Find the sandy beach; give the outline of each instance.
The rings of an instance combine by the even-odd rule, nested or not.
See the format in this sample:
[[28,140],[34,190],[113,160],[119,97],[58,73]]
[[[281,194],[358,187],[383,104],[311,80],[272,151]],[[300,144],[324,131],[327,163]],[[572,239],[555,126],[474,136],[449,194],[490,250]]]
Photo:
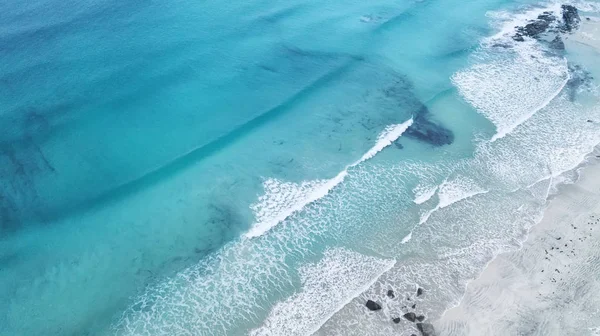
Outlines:
[[596,150],[590,158],[588,164],[579,171],[579,180],[574,184],[562,186],[558,195],[550,200],[542,221],[531,230],[529,237],[520,250],[499,255],[485,270],[479,278],[469,283],[466,294],[458,306],[446,312],[436,324],[439,335],[600,335],[600,229],[600,151]]

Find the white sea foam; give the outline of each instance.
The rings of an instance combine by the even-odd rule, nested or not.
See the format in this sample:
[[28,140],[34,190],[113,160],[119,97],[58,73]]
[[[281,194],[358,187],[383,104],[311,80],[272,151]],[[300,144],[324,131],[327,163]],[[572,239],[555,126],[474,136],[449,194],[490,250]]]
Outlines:
[[489,191],[479,186],[475,181],[463,176],[460,176],[450,181],[446,180],[438,187],[438,196],[439,200],[437,206],[425,212],[421,217],[419,224],[425,223],[433,213],[460,201],[480,194],[486,193]]
[[274,306],[262,326],[250,332],[251,336],[310,335],[316,331],[332,316],[352,300],[366,290],[384,273],[394,266],[395,260],[375,258],[344,249],[338,248],[327,250],[322,260],[315,264],[304,265],[299,269],[302,285],[302,290]]
[[589,12],[600,12],[600,3],[597,2],[592,0],[593,1],[579,0],[573,0],[569,2],[579,9],[579,10]]
[[246,234],[247,238],[257,237],[263,234],[295,212],[300,210],[305,206],[325,196],[336,186],[343,181],[347,174],[346,169],[330,180],[321,180],[298,183],[286,182],[275,179],[268,179],[263,183],[265,194],[259,197],[259,202],[250,206],[253,211],[257,222]]
[[[502,59],[474,65],[468,70],[453,75],[453,81],[464,98],[495,125],[497,129],[496,134],[492,137],[492,141],[502,138],[508,134],[544,107],[561,92],[569,79],[567,63],[564,59],[544,56],[542,52],[532,47],[528,52],[518,52],[513,59]],[[535,42],[521,42],[525,44],[531,44]]]
[[426,187],[419,185],[413,191],[415,195],[414,202],[414,203],[418,205],[426,202],[434,196],[438,188],[438,186],[432,187]]
[[407,235],[401,240],[401,244],[405,244],[411,240],[412,239],[412,235],[413,233],[411,229],[411,232]]
[[387,126],[384,131],[380,134],[377,141],[375,145],[356,162],[350,166],[355,166],[365,161],[370,159],[386,147],[392,144],[396,140],[411,126],[413,122],[412,117],[411,119],[401,124]]
[[379,152],[390,145],[402,135],[413,122],[412,118],[401,124],[387,126],[379,136],[377,141],[374,146],[365,153],[360,159],[348,166],[334,178],[326,180],[321,180],[298,183],[286,182],[274,179],[267,179],[264,183],[265,194],[260,196],[258,202],[252,205],[251,208],[255,214],[256,222],[252,227],[245,235],[246,239],[260,236],[296,212],[299,211],[309,204],[325,196],[334,188],[342,182],[348,173],[348,169],[358,165],[372,158]]
[[[480,48],[472,58],[474,64],[469,68],[455,74],[452,79],[463,97],[467,101],[496,126],[496,132],[491,141],[503,138],[549,104],[563,89],[570,78],[566,59],[546,52],[540,43],[533,39],[528,38],[522,42],[513,42],[512,37],[515,33],[515,26],[521,26],[546,11],[554,12],[560,18],[560,4],[552,4],[547,7],[537,8],[515,15],[510,15],[504,12],[488,13],[498,21],[499,32],[483,42]],[[498,48],[497,44],[511,46],[508,48]]]

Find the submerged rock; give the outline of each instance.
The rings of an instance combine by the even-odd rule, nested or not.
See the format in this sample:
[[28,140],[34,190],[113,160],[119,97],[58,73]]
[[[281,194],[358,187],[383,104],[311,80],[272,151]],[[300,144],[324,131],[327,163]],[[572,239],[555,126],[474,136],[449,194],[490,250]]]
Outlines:
[[417,290],[417,296],[419,296],[423,294],[424,292],[424,290],[423,289],[419,287]]
[[557,50],[565,50],[565,45],[562,39],[558,34],[549,44],[550,48]]
[[425,320],[425,316],[421,315],[419,316],[417,316],[416,319],[417,320],[420,322],[423,322]]
[[428,323],[417,323],[417,327],[420,332],[421,332],[422,336],[436,336],[435,331],[434,326]]
[[570,77],[567,83],[567,88],[569,96],[570,101],[575,101],[577,94],[584,90],[588,90],[592,89],[593,77],[590,72],[584,69],[580,66],[575,64],[569,64],[569,71]]
[[580,16],[579,16],[577,8],[571,5],[562,5],[561,7],[562,9],[563,27],[562,27],[564,31],[570,32],[578,27],[581,20]]
[[415,322],[417,317],[415,313],[411,312],[409,313],[407,313],[403,315],[404,318],[411,322]]
[[392,321],[397,324],[400,323],[401,319],[402,318],[397,317],[395,318],[393,318]]
[[373,300],[369,300],[366,302],[366,306],[369,310],[373,311],[377,311],[382,309],[381,305],[376,302],[372,301]]

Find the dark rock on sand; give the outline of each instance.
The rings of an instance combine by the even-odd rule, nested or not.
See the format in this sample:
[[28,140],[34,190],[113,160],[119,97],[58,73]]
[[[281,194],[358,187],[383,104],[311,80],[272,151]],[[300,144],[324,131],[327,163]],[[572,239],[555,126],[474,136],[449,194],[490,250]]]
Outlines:
[[421,288],[418,288],[417,291],[417,297],[423,294],[424,292],[425,291]]
[[565,45],[561,37],[557,35],[549,44],[550,48],[557,50],[565,50]]
[[415,322],[417,317],[415,313],[411,312],[409,313],[407,313],[403,315],[404,318],[411,322]]
[[366,304],[366,306],[369,310],[373,311],[377,311],[382,309],[381,305],[371,300],[368,300]]
[[392,321],[397,324],[400,323],[401,319],[402,318],[397,317],[395,318],[393,318]]
[[395,295],[393,290],[388,290],[387,292],[387,296],[390,298],[395,298]]
[[425,316],[421,315],[419,316],[417,316],[416,319],[417,320],[420,322],[423,322],[425,320]]
[[420,332],[421,332],[422,336],[436,336],[435,331],[434,326],[428,323],[417,323],[417,327]]
[[416,304],[414,304],[410,307],[413,309],[417,308],[416,307]]
[[562,5],[563,30],[569,32],[578,27],[581,20],[578,12],[577,8],[571,5]]

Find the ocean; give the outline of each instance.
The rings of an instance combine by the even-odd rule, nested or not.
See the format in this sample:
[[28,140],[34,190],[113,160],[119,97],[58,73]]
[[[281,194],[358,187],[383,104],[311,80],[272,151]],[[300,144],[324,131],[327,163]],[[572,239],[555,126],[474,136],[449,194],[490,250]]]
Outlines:
[[[243,2],[140,0],[23,1],[7,0],[0,3],[0,335],[409,335],[419,333],[413,322],[392,320],[414,309],[431,322],[461,301],[466,287],[498,254],[519,249],[561,185],[576,181],[576,169],[600,142],[600,60],[597,49],[574,38],[581,26],[600,21],[600,1],[483,0],[473,1],[445,0],[307,1],[251,0]],[[580,18],[574,21],[565,11],[564,4],[576,6]],[[365,307],[367,300],[377,301],[383,309],[373,312]],[[541,22],[543,32],[533,32],[529,20]]]

